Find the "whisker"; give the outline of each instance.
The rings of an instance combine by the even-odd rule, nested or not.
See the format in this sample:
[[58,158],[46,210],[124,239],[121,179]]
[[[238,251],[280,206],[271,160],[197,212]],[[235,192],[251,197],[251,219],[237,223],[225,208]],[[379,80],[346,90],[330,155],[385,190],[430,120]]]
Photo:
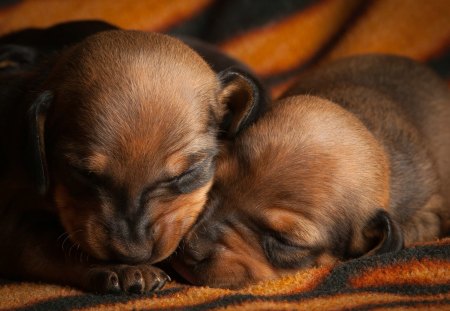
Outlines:
[[71,253],[74,246],[75,248],[76,244],[74,243],[71,244],[73,245],[69,248],[69,252],[68,256],[70,259],[71,255]]
[[64,253],[64,250],[65,252],[64,246],[67,241],[70,237],[70,236],[68,233],[67,235],[63,241],[61,247]]
[[79,259],[80,263],[83,263],[83,256],[84,252],[82,251],[80,251],[80,254]]
[[56,240],[58,243],[59,241],[64,235],[68,235],[70,233],[66,232],[63,232],[61,235],[60,234]]

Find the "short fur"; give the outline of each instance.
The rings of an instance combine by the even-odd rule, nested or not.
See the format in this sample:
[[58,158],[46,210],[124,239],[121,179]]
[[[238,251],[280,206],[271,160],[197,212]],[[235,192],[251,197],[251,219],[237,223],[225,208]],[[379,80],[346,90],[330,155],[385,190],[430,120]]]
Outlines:
[[218,161],[214,184],[209,196],[208,206],[200,219],[183,241],[178,255],[173,261],[174,267],[189,280],[196,284],[224,287],[238,287],[256,281],[274,278],[306,267],[329,264],[348,259],[398,250],[415,242],[432,240],[444,235],[449,217],[450,169],[450,94],[447,85],[425,67],[407,59],[393,56],[369,55],[349,58],[324,65],[305,75],[281,100],[277,101],[261,119],[222,149]]
[[[1,224],[0,229],[0,276],[55,282],[77,286],[94,292],[143,292],[161,288],[168,278],[164,272],[150,265],[162,260],[171,254],[204,207],[214,171],[218,137],[222,131],[235,135],[260,113],[253,99],[259,97],[250,93],[242,100],[232,94],[258,90],[250,75],[238,69],[228,69],[218,74],[194,51],[177,39],[162,34],[114,30],[92,35],[52,56],[35,71],[24,66],[4,73],[0,77],[6,83],[1,109],[2,129],[0,136],[2,164],[0,199]],[[235,121],[221,129],[225,116]],[[16,56],[22,50],[10,46]],[[235,77],[227,80],[221,77],[230,75]]]

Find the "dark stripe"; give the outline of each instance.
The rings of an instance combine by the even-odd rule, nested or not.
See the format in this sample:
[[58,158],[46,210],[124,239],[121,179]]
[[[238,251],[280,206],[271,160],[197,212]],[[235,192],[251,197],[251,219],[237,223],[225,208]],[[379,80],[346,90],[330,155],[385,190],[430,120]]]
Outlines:
[[340,296],[346,294],[355,294],[362,293],[366,294],[371,293],[380,293],[399,294],[411,296],[420,295],[436,295],[450,293],[450,285],[443,284],[441,285],[426,286],[418,285],[399,285],[380,287],[376,287],[360,288],[356,289],[350,288],[343,290],[338,293],[329,291],[316,290],[294,294],[269,296],[244,294],[238,294],[222,297],[209,302],[191,306],[187,306],[176,308],[156,308],[144,309],[148,311],[179,310],[199,311],[240,305],[245,303],[249,303],[257,301],[266,302],[299,302],[307,299],[328,298],[332,296]]
[[136,299],[150,298],[160,298],[174,295],[181,292],[187,288],[185,287],[175,287],[168,289],[162,290],[155,293],[140,295],[102,295],[86,294],[77,296],[63,297],[48,300],[24,307],[13,309],[16,310],[33,310],[37,311],[58,310],[64,310],[91,307],[98,305],[116,303],[123,303],[132,301]]
[[428,61],[427,64],[428,65],[434,70],[442,77],[445,79],[450,79],[450,51],[448,47],[442,54]]
[[35,48],[41,53],[50,52],[64,48],[65,46],[73,44],[80,41],[93,34],[103,31],[117,29],[117,27],[109,23],[97,20],[85,20],[81,21],[71,21],[55,24],[54,26],[46,28],[26,28],[5,35],[0,38],[0,44],[15,45],[23,45]]
[[17,282],[5,279],[0,279],[0,286],[13,284]]
[[446,293],[450,293],[450,284],[437,284],[429,285],[413,284],[415,285],[407,284],[397,284],[393,285],[388,285],[373,287],[364,287],[355,289],[351,288],[343,291],[343,293],[371,292],[384,293],[406,295],[410,296],[419,295],[437,295]]
[[347,284],[349,278],[359,274],[363,271],[386,266],[393,264],[404,263],[412,260],[433,259],[450,261],[450,245],[434,245],[429,246],[415,247],[402,250],[398,252],[385,254],[352,260],[348,261],[336,266],[328,277],[321,284],[318,289],[325,291],[331,291],[336,292],[341,290],[348,285]]
[[176,311],[177,310],[185,310],[194,311],[207,310],[222,307],[233,306],[248,302],[257,301],[255,300],[264,301],[268,301],[267,297],[254,295],[234,294],[236,295],[231,295],[223,297],[210,301],[209,302],[191,306],[186,306],[175,308],[171,307],[167,308],[156,308],[144,309],[147,311],[172,310]]
[[358,310],[367,310],[379,308],[383,308],[404,307],[422,307],[441,306],[450,304],[450,299],[441,299],[439,300],[423,300],[419,301],[417,300],[413,301],[409,300],[392,302],[386,303],[375,303],[371,304],[361,305],[357,307],[348,309],[347,310],[357,311]]
[[[306,299],[325,297],[329,296],[356,293],[378,292],[383,293],[392,293],[406,295],[436,295],[450,292],[450,285],[446,284],[429,286],[425,285],[390,285],[377,287],[357,288],[358,289],[351,288],[347,282],[349,277],[359,273],[363,270],[411,260],[428,258],[443,259],[448,260],[450,257],[450,245],[437,245],[433,246],[425,246],[403,250],[399,252],[349,261],[339,266],[313,291],[284,295],[265,296],[259,295],[235,294],[197,305],[175,309],[176,310],[203,310],[251,302],[258,300],[263,301],[279,302],[286,301],[300,301]],[[41,302],[35,304],[30,306],[17,309],[18,310],[44,310],[63,309],[68,307],[79,308],[112,303],[121,303],[131,301],[137,297],[141,298],[164,297],[174,295],[190,288],[183,286],[160,291],[158,293],[140,296],[101,296],[88,294],[72,297],[62,297]],[[148,309],[151,310],[171,310],[175,308],[167,308],[165,309]]]
[[259,27],[283,18],[296,12],[300,11],[313,4],[317,5],[321,1],[307,0],[284,0],[270,1],[248,0],[218,0],[213,3],[206,9],[196,16],[170,29],[169,33],[173,35],[184,35],[196,37],[208,42],[217,43],[228,39],[250,29]]
[[8,6],[13,5],[15,5],[22,1],[23,0],[0,0],[0,7],[1,9]]
[[[349,278],[371,268],[379,268],[393,264],[404,263],[413,260],[429,259],[450,260],[450,245],[432,245],[406,249],[397,252],[357,259],[346,262],[339,265],[327,276],[323,282],[312,291],[286,295],[263,296],[257,295],[247,295],[237,294],[228,296],[211,301],[207,303],[177,309],[169,308],[171,310],[204,310],[250,302],[258,300],[275,302],[280,301],[299,301],[305,299],[317,298],[329,296],[365,292],[372,292],[389,293],[407,295],[435,295],[450,292],[450,285],[445,284],[431,285],[388,285],[376,287],[355,288],[351,288],[348,282]],[[156,308],[151,310],[169,310]]]
[[350,16],[336,31],[324,45],[320,48],[318,52],[313,55],[312,58],[296,67],[282,73],[277,74],[273,76],[266,77],[263,81],[270,86],[274,86],[298,75],[305,70],[310,67],[314,65],[332,50],[340,40],[343,36],[359,19],[363,18],[367,10],[372,4],[373,0],[369,0],[361,2]]

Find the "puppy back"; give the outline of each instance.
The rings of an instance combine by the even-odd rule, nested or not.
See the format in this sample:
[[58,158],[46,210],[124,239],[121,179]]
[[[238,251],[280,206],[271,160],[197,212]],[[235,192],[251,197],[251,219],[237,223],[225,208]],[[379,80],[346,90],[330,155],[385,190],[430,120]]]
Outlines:
[[382,144],[390,157],[391,181],[391,206],[397,206],[398,219],[407,221],[414,211],[420,209],[424,203],[433,193],[441,192],[446,202],[439,214],[448,214],[450,199],[450,93],[446,84],[434,73],[425,66],[404,57],[385,55],[363,55],[342,59],[322,66],[304,75],[297,84],[285,94],[313,94],[332,100],[357,116]]

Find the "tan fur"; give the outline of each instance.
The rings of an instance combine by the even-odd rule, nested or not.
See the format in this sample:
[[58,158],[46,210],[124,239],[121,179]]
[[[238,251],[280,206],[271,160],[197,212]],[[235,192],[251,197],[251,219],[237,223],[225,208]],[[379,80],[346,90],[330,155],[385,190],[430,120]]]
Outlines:
[[218,160],[215,180],[205,214],[184,239],[179,255],[174,260],[174,267],[189,280],[197,284],[224,287],[234,287],[292,272],[302,268],[317,265],[331,265],[342,260],[397,250],[414,242],[432,240],[443,234],[440,226],[445,222],[448,205],[444,199],[449,177],[450,139],[445,138],[450,132],[450,95],[445,85],[425,68],[401,58],[385,56],[361,56],[326,65],[306,75],[255,124],[223,148]]
[[[251,74],[226,69],[223,73],[214,72],[204,59],[181,41],[163,34],[114,30],[97,33],[51,57],[30,75],[30,91],[22,101],[11,103],[5,111],[11,112],[6,127],[12,130],[0,139],[11,151],[5,157],[9,171],[2,175],[1,184],[9,185],[1,194],[2,209],[14,208],[2,223],[15,223],[14,228],[0,226],[1,248],[13,255],[0,259],[0,275],[77,285],[88,291],[108,292],[112,291],[139,292],[155,290],[163,286],[168,278],[162,271],[150,265],[166,258],[174,251],[185,233],[190,229],[205,205],[212,180],[220,129],[225,113],[230,114],[241,105],[253,108],[260,103],[251,102],[253,89],[245,84],[253,83]],[[23,249],[29,248],[32,255],[36,243],[47,251],[37,251],[38,257],[33,261],[21,256]],[[37,201],[29,206],[16,198],[25,193]],[[128,276],[137,269],[143,279],[134,285]],[[52,224],[43,227],[27,214],[35,214]],[[221,77],[228,75],[239,78],[230,86]],[[237,105],[234,101],[235,92],[244,97]],[[34,183],[44,196],[34,196]],[[225,57],[208,47],[211,56]],[[5,240],[18,236],[14,243]],[[68,244],[71,254],[64,253]],[[202,43],[195,43],[201,51]],[[145,263],[134,268],[130,265]]]
[[[57,144],[58,153],[51,156],[59,158],[59,152],[79,165],[100,175],[106,175],[131,198],[138,196],[145,186],[179,175],[191,165],[187,161],[188,155],[203,151],[199,148],[214,148],[214,133],[209,133],[207,127],[210,112],[215,111],[217,119],[221,117],[223,108],[218,105],[215,99],[219,86],[216,76],[200,57],[177,40],[163,35],[137,32],[112,31],[90,37],[81,44],[70,49],[57,63],[46,84],[55,92],[56,101],[55,108],[46,120],[50,144]],[[98,208],[84,207],[79,197],[69,198],[71,192],[65,191],[65,195],[57,194],[56,201],[60,216],[69,231],[83,230],[84,224],[100,221]],[[171,208],[172,203],[158,203],[158,197],[152,204],[152,209],[160,209],[175,213],[174,220],[182,217],[185,208],[193,219],[199,213],[204,202],[204,196],[192,193],[193,199],[184,198],[182,202],[195,200],[195,204],[187,204],[182,208]],[[189,225],[185,225],[168,234],[172,238],[163,242],[155,238],[153,248],[160,252],[149,260],[153,262],[169,255]],[[85,241],[76,241],[92,251],[99,258],[108,259],[101,243],[94,243],[97,247],[89,247]],[[137,245],[127,249],[121,248],[120,253],[126,254],[133,249],[145,248],[150,251],[153,245]],[[115,203],[110,199],[102,201],[102,209],[110,210]],[[58,116],[63,112],[72,114],[70,120],[62,119]],[[77,215],[82,208],[85,216]],[[159,226],[166,227],[162,218]],[[51,163],[57,163],[59,159],[52,159]],[[209,187],[205,186],[201,193],[205,192]],[[76,205],[76,212],[70,212]]]

